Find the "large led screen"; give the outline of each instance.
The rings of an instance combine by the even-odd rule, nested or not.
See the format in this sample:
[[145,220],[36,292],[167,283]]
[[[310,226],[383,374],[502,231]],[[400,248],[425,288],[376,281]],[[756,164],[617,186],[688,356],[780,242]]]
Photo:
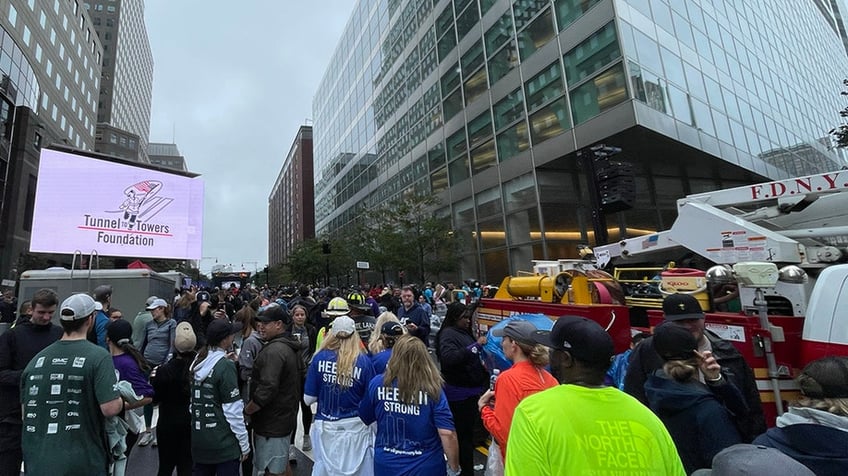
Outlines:
[[150,258],[201,259],[204,186],[203,180],[42,148],[37,183],[30,251],[37,252],[71,254],[78,250],[87,255],[93,250],[102,256],[145,257]]

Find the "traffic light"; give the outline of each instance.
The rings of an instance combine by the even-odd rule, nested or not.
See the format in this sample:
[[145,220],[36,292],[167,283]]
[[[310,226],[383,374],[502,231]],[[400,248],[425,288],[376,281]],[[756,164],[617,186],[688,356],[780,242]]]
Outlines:
[[594,156],[595,179],[597,184],[598,196],[602,210],[610,213],[624,211],[633,208],[635,200],[635,187],[634,172],[632,164],[626,161],[614,160],[613,157],[621,152],[620,148],[600,145],[591,149]]

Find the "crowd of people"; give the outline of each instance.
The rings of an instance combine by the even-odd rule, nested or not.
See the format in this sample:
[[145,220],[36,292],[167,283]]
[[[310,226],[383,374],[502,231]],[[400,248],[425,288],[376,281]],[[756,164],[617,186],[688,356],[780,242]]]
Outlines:
[[[382,286],[341,290],[311,287],[184,289],[172,299],[150,295],[132,321],[111,305],[113,288],[107,286],[61,298],[48,288],[36,292],[28,304],[28,318],[10,318],[16,325],[0,336],[0,475],[19,475],[22,462],[27,474],[123,475],[133,446],[156,446],[160,475],[291,475],[296,441],[314,457],[313,475],[474,475],[474,449],[492,435],[487,474],[530,475],[577,474],[691,474],[711,467],[717,476],[734,461],[789,460],[782,468],[796,468],[792,474],[848,474],[848,357],[830,357],[810,363],[797,377],[802,395],[768,432],[752,370],[732,344],[705,329],[701,306],[689,294],[670,295],[663,303],[665,321],[650,334],[635,335],[630,351],[616,356],[611,336],[596,321],[576,316],[558,317],[550,330],[538,329],[530,321],[512,317],[485,334],[473,326],[480,286],[465,289],[440,286]],[[510,366],[497,375],[483,356],[487,338],[497,338]],[[444,309],[444,319],[434,336],[430,329],[433,310]],[[154,408],[160,417],[153,427]]]

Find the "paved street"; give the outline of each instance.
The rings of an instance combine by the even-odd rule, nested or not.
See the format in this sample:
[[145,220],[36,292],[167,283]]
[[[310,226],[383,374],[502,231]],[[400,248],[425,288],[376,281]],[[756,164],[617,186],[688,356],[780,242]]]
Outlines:
[[[136,446],[132,453],[128,464],[126,476],[156,476],[158,471],[158,456],[156,448],[151,446],[143,447]],[[306,476],[311,474],[313,463],[311,451],[305,453],[301,451],[303,430],[300,417],[298,415],[298,426],[295,452],[297,459],[297,463],[293,468],[293,472],[294,476]],[[485,464],[486,458],[485,454],[481,452],[482,448],[475,452],[475,464],[478,468]],[[475,471],[475,476],[482,476],[484,470]],[[154,425],[158,416],[158,408],[154,415]]]
[[[126,475],[129,476],[156,476],[158,469],[158,456],[155,448],[148,446],[146,447],[136,447],[131,455]],[[298,449],[296,451],[298,461],[297,465],[293,467],[293,472],[294,476],[307,476],[311,474],[312,468],[312,459]]]

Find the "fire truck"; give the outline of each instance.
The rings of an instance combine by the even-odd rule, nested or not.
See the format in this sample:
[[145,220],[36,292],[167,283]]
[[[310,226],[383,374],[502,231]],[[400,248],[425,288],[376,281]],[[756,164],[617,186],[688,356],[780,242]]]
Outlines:
[[[670,229],[594,248],[585,260],[535,261],[533,274],[506,278],[493,299],[482,299],[480,319],[488,324],[518,313],[543,313],[553,318],[567,314],[591,317],[606,328],[616,343],[617,352],[626,350],[631,333],[631,316],[640,312],[646,315],[650,327],[662,322],[661,304],[663,295],[679,292],[693,293],[706,313],[706,328],[734,344],[754,370],[767,418],[772,421],[800,393],[793,379],[808,362],[829,355],[848,355],[848,169],[686,196],[677,201],[678,217]],[[705,269],[685,269],[648,265],[665,262],[692,253],[715,265]]]

